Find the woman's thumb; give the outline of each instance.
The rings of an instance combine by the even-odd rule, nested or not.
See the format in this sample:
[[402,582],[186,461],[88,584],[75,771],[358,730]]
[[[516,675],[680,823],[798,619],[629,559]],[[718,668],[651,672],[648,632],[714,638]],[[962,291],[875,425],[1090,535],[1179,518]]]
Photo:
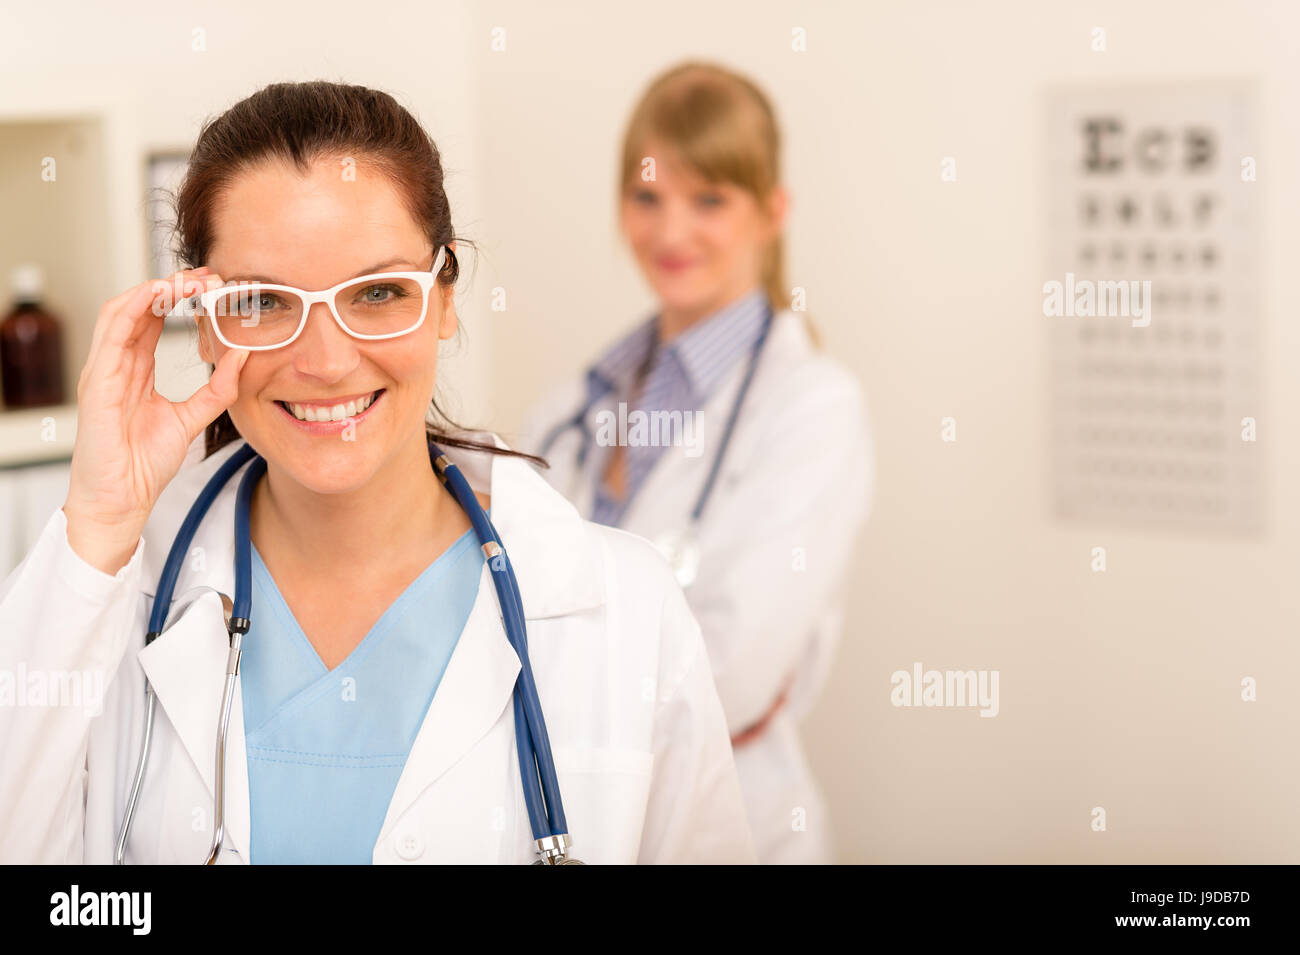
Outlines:
[[249,350],[233,349],[222,356],[209,380],[179,408],[184,423],[192,439],[237,399],[239,375],[250,354]]
[[238,382],[240,374],[250,355],[250,351],[243,349],[232,349],[235,355],[233,359],[228,359],[229,364],[226,369],[221,369],[217,371],[224,371],[225,379],[221,385],[223,401],[228,396],[226,407],[238,398]]

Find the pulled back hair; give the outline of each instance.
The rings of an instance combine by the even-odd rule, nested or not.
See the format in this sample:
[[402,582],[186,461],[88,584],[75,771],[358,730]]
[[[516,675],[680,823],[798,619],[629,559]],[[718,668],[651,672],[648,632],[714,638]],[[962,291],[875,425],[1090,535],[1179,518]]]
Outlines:
[[[764,91],[748,77],[718,64],[692,60],[678,64],[657,76],[646,88],[634,108],[625,128],[619,161],[618,190],[620,194],[639,180],[643,161],[653,143],[668,146],[689,167],[711,182],[729,182],[751,193],[761,204],[781,182],[781,134],[775,110]],[[785,309],[791,306],[791,295],[786,283],[784,242],[779,234],[764,250],[761,266],[761,286],[775,309]],[[806,311],[802,316],[814,344],[820,346],[820,334]]]
[[[344,157],[377,171],[392,182],[413,220],[419,225],[434,249],[446,246],[446,258],[437,278],[441,286],[454,286],[460,274],[459,261],[449,245],[455,238],[439,149],[417,120],[388,93],[360,86],[321,81],[270,84],[242,100],[203,126],[190,156],[186,174],[173,202],[176,225],[176,252],[183,268],[197,268],[207,261],[214,244],[214,214],[225,189],[242,173],[268,160],[286,161],[305,174],[318,159]],[[443,414],[435,398],[426,419],[427,436],[440,444],[520,457],[545,465],[543,458],[462,437],[466,429]],[[204,458],[241,437],[227,411],[206,427]]]

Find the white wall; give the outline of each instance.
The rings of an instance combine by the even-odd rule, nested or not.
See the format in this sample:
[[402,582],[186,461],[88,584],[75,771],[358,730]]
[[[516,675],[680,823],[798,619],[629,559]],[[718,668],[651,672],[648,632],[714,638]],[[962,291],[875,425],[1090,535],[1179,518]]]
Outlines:
[[[875,511],[850,579],[849,624],[831,687],[806,729],[812,758],[829,792],[844,861],[1001,861],[1228,862],[1299,861],[1296,699],[1300,467],[1295,448],[1299,333],[1291,319],[1299,124],[1293,107],[1300,9],[1282,3],[1100,3],[1078,8],[1037,3],[703,4],[667,0],[647,7],[595,3],[390,4],[361,30],[356,5],[334,2],[303,9],[237,2],[203,10],[139,3],[71,16],[52,6],[0,13],[0,117],[93,110],[104,118],[112,182],[112,285],[102,297],[143,279],[135,187],[143,147],[187,143],[203,118],[271,79],[336,78],[386,88],[414,107],[445,151],[459,231],[483,245],[477,277],[462,306],[471,344],[453,380],[466,420],[512,432],[532,396],[645,314],[650,302],[616,236],[613,198],[616,149],[626,111],[651,75],[687,55],[714,57],[752,73],[772,94],[784,123],[794,210],[789,232],[790,283],[803,286],[830,348],[862,378],[870,400],[880,465]],[[1260,186],[1267,198],[1260,244],[1265,336],[1260,451],[1268,460],[1268,528],[1257,536],[1178,534],[1057,521],[1050,507],[1042,287],[1044,90],[1052,85],[1216,79],[1255,79],[1261,94]],[[917,661],[938,667],[999,669],[1002,713],[892,708],[888,675]],[[207,26],[209,53],[189,51],[191,27]],[[1241,677],[1259,679],[1259,703],[1239,701]],[[1107,546],[1109,571],[1090,572],[1089,548]],[[958,442],[939,441],[939,418],[959,420]],[[958,159],[958,182],[940,182],[940,157]],[[1108,832],[1089,831],[1091,807],[1107,807]],[[507,312],[486,310],[492,286],[507,290]],[[808,53],[790,52],[793,26],[807,28]],[[490,51],[491,28],[506,28],[506,52]],[[1089,49],[1094,26],[1107,30],[1107,52]]]

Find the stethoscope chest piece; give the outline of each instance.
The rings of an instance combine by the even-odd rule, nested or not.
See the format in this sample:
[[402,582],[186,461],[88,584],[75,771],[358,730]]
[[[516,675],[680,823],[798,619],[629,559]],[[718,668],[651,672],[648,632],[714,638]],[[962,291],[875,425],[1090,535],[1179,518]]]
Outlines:
[[536,840],[536,847],[540,857],[531,864],[535,865],[586,865],[582,861],[572,856],[568,852],[571,841],[566,832],[549,836]]
[[700,560],[700,550],[693,525],[676,532],[665,532],[656,538],[655,545],[669,563],[673,570],[679,585],[683,588],[689,588],[697,579]]

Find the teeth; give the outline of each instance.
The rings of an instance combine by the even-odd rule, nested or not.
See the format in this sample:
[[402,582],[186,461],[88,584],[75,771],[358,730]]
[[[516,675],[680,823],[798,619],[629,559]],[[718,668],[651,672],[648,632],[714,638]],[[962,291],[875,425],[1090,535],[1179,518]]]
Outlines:
[[354,417],[367,409],[373,402],[376,394],[372,394],[364,398],[344,404],[338,404],[331,407],[320,407],[286,403],[298,420],[313,422],[341,421],[347,418]]

